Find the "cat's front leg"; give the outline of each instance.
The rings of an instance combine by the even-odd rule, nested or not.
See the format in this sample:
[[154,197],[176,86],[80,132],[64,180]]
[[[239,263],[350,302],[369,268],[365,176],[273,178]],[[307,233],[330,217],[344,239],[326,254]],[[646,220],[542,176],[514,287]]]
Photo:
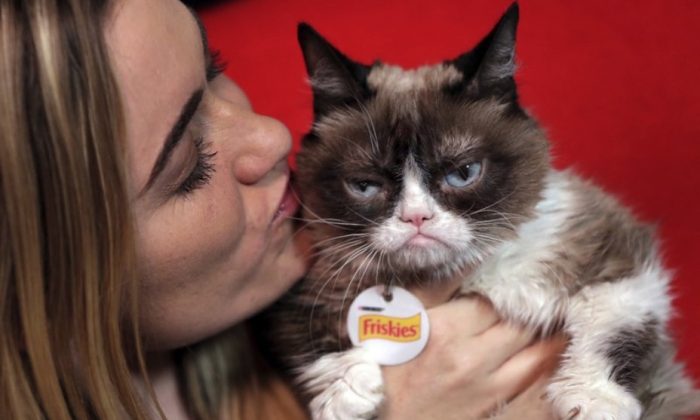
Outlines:
[[635,395],[639,380],[648,369],[656,356],[660,338],[670,312],[670,301],[667,288],[668,280],[662,269],[647,269],[637,276],[606,283],[588,286],[572,297],[567,313],[565,329],[572,339],[562,359],[562,363],[548,388],[548,394],[560,418],[582,420],[636,420],[642,417],[643,407]]
[[383,398],[383,381],[380,366],[373,360],[365,349],[358,347],[342,352],[328,354],[301,369],[297,381],[304,391],[310,398],[309,406],[310,414],[314,420],[345,420],[372,419],[377,417]]

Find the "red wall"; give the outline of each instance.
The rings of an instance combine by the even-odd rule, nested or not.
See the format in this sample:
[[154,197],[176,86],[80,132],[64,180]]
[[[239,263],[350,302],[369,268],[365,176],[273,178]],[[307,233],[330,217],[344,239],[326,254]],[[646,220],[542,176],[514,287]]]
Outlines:
[[[558,167],[572,166],[618,196],[646,219],[659,223],[668,265],[676,272],[674,287],[678,315],[673,326],[681,348],[681,358],[687,362],[694,377],[700,380],[700,223],[700,84],[695,81],[700,72],[700,2],[691,0],[657,1],[622,1],[590,0],[583,2],[522,0],[518,43],[519,79],[522,101],[549,131]],[[229,66],[227,73],[245,89],[258,112],[276,117],[288,125],[297,141],[311,122],[311,99],[296,39],[296,22],[307,21],[350,56],[369,63],[376,58],[410,67],[453,57],[469,49],[488,31],[510,2],[499,0],[431,0],[334,1],[326,0],[244,0],[221,3],[201,11],[213,46],[220,49]]]

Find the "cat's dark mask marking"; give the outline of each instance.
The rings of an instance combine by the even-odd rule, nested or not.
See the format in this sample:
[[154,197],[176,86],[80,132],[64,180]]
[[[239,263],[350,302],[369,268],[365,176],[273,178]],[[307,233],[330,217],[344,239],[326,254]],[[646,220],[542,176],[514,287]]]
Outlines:
[[[404,180],[409,166],[426,190],[442,209],[471,224],[475,234],[501,240],[512,235],[517,225],[531,216],[535,204],[539,199],[549,165],[547,142],[537,124],[518,106],[514,74],[515,35],[518,19],[518,7],[514,3],[487,36],[471,51],[435,65],[406,70],[379,62],[369,66],[351,60],[306,24],[299,25],[299,38],[314,95],[314,127],[304,138],[302,150],[298,156],[298,185],[304,203],[320,217],[345,221],[343,232],[326,232],[327,237],[350,231],[371,234],[383,223],[392,221],[404,194]],[[449,172],[474,162],[483,162],[483,175],[475,187],[462,190],[445,188],[444,179]],[[348,192],[347,184],[353,180],[366,180],[382,186],[381,193],[366,199],[358,199]],[[477,254],[494,245],[476,242],[470,245]],[[469,250],[454,248],[455,258],[469,254]],[[394,268],[402,266],[398,260]]]

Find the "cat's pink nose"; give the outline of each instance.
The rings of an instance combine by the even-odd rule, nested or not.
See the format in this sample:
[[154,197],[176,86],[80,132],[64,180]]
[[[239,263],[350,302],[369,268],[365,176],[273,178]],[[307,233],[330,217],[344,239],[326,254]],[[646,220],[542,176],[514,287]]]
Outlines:
[[433,214],[428,212],[422,211],[416,211],[412,212],[406,212],[401,214],[400,220],[406,223],[413,223],[416,227],[420,227],[425,221],[432,219]]

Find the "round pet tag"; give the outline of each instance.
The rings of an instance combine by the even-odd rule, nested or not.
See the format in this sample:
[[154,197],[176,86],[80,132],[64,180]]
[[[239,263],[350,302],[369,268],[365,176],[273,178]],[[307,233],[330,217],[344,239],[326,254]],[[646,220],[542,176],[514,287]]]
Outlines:
[[399,287],[391,287],[389,300],[384,297],[385,286],[376,286],[365,290],[353,301],[349,310],[347,320],[347,327],[350,338],[353,344],[368,349],[375,361],[382,365],[396,365],[404,363],[416,357],[423,350],[427,343],[429,335],[429,321],[425,310],[421,302],[407,290]]

